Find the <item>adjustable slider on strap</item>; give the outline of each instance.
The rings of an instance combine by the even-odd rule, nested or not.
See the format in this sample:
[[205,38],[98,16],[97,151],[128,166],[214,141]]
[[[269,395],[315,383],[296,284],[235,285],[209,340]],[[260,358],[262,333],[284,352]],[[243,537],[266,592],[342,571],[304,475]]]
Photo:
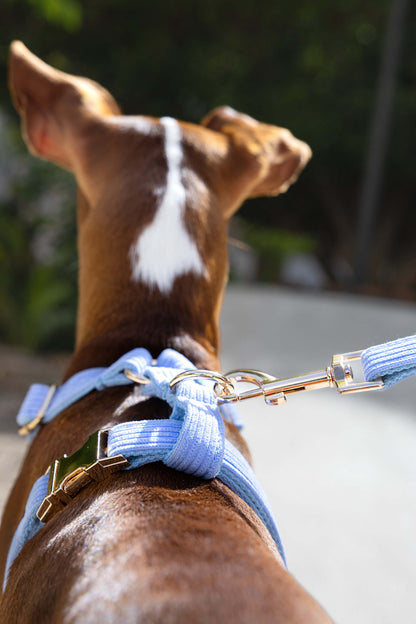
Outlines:
[[129,461],[122,455],[118,455],[111,457],[107,457],[107,448],[108,430],[99,430],[90,436],[84,446],[69,457],[66,455],[54,461],[49,468],[49,480],[47,494],[40,506],[36,515],[42,522],[46,522],[65,507],[78,493],[84,487],[93,481],[101,481],[111,474],[130,465]]
[[23,426],[18,429],[18,434],[24,436],[22,435],[27,435],[33,431],[39,425],[40,425],[49,407],[57,389],[57,385],[51,385],[48,390],[46,394],[42,404],[34,418]]

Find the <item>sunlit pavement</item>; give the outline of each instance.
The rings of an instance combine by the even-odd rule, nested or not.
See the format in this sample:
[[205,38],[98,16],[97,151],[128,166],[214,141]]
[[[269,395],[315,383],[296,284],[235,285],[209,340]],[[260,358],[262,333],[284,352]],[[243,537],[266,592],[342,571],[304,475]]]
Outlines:
[[[413,595],[416,576],[416,379],[410,379],[386,391],[339,397],[337,390],[325,389],[289,397],[286,406],[268,407],[260,399],[242,404],[241,410],[246,424],[245,432],[253,454],[256,471],[268,495],[276,515],[285,547],[289,568],[298,579],[324,606],[338,624],[388,624],[401,621],[414,621],[415,613]],[[416,305],[334,295],[305,295],[283,290],[233,288],[229,290],[223,313],[223,369],[256,368],[283,377],[314,371],[327,366],[333,353],[351,351],[416,333]]]
[[[411,379],[386,391],[340,397],[335,390],[327,389],[289,397],[287,405],[269,408],[259,399],[242,404],[241,411],[256,470],[275,512],[285,546],[289,569],[329,612],[338,624],[389,624],[393,622],[414,620],[413,592],[416,575],[416,543],[414,536],[416,513],[416,381]],[[332,354],[355,350],[416,332],[416,305],[338,295],[306,294],[260,287],[229,287],[222,317],[222,367],[224,371],[239,368],[255,368],[283,377],[309,372],[329,366]],[[9,373],[0,377],[2,384],[1,402],[0,505],[5,498],[24,451],[25,443],[14,435],[10,417],[17,407],[15,397],[7,391],[14,386],[23,392],[29,381],[46,381],[46,376],[64,365],[59,359],[48,368],[36,357],[31,380],[27,371],[21,380],[18,362],[9,363],[8,349],[0,349],[0,369]]]

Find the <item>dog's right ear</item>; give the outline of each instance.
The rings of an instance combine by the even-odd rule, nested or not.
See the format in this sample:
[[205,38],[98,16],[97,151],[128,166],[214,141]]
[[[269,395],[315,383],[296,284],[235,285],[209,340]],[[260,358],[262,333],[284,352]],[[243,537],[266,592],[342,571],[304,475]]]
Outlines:
[[202,125],[221,134],[227,138],[229,144],[228,177],[228,186],[234,179],[236,183],[235,187],[234,200],[229,202],[229,212],[233,212],[245,199],[260,196],[274,196],[286,191],[297,178],[313,153],[307,144],[295,138],[288,129],[262,123],[247,115],[238,112],[226,106],[215,109],[201,121]]
[[89,120],[94,118],[120,114],[119,108],[112,96],[98,84],[87,79],[70,75],[55,69],[45,63],[33,54],[20,41],[14,41],[10,47],[9,84],[14,104],[21,117],[23,135],[30,150],[36,155],[51,161],[73,171],[77,136],[81,136],[82,132]]

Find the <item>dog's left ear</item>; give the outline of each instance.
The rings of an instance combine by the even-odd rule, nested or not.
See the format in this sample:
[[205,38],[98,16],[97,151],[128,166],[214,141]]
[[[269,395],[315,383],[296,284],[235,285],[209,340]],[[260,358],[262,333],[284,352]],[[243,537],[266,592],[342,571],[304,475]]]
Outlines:
[[119,107],[109,92],[96,83],[85,78],[69,75],[50,66],[33,54],[20,41],[14,41],[10,49],[9,72],[9,84],[14,104],[22,119],[23,136],[30,150],[36,155],[73,171],[77,148],[83,143],[90,120],[120,114]]
[[238,112],[229,107],[219,107],[206,116],[201,123],[208,128],[226,135],[230,144],[230,154],[236,164],[232,173],[233,177],[238,175],[238,170],[244,177],[246,187],[241,200],[260,196],[277,195],[286,191],[297,178],[302,170],[309,160],[312,154],[311,150],[307,144],[295,138],[289,130],[261,123],[249,116]]

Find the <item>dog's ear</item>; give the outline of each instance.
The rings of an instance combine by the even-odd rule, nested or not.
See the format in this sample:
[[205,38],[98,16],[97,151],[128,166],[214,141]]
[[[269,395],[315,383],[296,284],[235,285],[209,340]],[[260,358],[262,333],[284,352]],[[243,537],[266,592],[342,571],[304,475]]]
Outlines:
[[73,157],[74,142],[80,134],[88,121],[94,118],[120,114],[119,107],[109,93],[99,85],[87,79],[70,75],[52,68],[29,51],[21,42],[15,41],[10,47],[9,82],[13,102],[21,117],[23,135],[30,150],[36,155],[69,169],[73,170]]
[[261,123],[249,116],[238,112],[229,107],[219,107],[206,116],[200,123],[210,129],[225,134],[229,139],[231,157],[236,159],[235,176],[238,169],[246,181],[247,185],[243,199],[261,196],[276,195],[286,191],[296,179],[310,158],[312,153],[308,145],[294,137],[289,130]]

